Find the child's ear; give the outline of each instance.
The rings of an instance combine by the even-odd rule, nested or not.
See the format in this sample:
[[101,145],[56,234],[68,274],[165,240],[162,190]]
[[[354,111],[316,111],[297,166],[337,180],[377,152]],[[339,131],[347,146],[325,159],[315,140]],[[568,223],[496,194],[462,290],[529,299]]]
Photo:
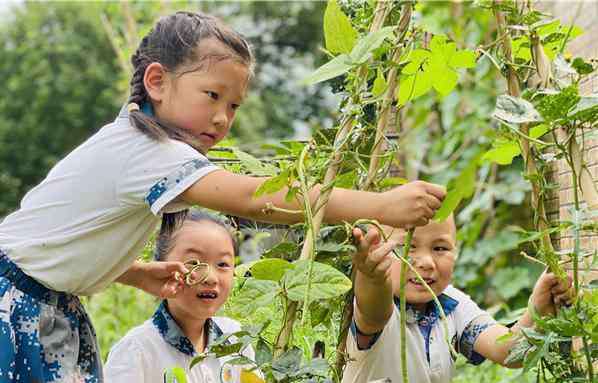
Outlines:
[[163,65],[157,62],[153,62],[147,66],[144,76],[144,85],[149,97],[152,101],[159,102],[163,101],[166,90],[167,80],[167,73]]

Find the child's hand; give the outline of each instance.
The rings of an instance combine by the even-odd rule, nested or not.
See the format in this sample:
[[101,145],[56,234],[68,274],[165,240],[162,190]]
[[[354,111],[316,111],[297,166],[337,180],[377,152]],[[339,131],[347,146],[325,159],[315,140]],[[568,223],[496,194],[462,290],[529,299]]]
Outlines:
[[382,244],[380,234],[376,228],[370,228],[365,236],[359,228],[354,228],[353,234],[358,250],[353,257],[353,264],[361,273],[371,279],[384,280],[389,277],[389,275],[393,259],[392,250],[396,247],[397,243],[392,240]]
[[409,228],[426,225],[430,219],[432,219],[436,211],[440,206],[446,194],[445,188],[437,185],[421,181],[414,181],[388,191],[383,193],[384,196],[387,200],[387,209],[383,214],[383,223],[395,227]]
[[565,282],[561,281],[553,274],[545,271],[539,278],[535,285],[530,299],[535,308],[541,316],[551,315],[555,315],[557,307],[562,305],[571,303],[573,295],[572,283],[572,279],[569,275]]
[[182,290],[185,284],[182,274],[184,274],[188,271],[182,262],[148,262],[142,264],[142,277],[141,286],[143,290],[162,299],[173,298]]

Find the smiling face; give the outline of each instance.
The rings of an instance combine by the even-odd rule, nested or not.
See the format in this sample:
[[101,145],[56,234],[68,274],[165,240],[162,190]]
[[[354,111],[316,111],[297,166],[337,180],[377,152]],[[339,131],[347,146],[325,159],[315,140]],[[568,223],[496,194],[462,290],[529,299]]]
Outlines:
[[244,100],[250,76],[250,71],[247,65],[237,60],[231,50],[214,38],[208,38],[200,42],[197,50],[208,56],[199,62],[181,66],[176,72],[165,76],[164,86],[160,95],[160,100],[154,100],[154,106],[157,117],[164,122],[185,130],[199,141],[199,145],[204,153],[224,138],[228,134],[238,108]]
[[191,260],[197,260],[208,264],[210,271],[206,279],[201,283],[191,286],[185,286],[182,292],[175,299],[168,299],[168,306],[171,313],[179,325],[184,328],[214,316],[227,299],[230,293],[233,281],[234,259],[234,246],[231,236],[224,227],[207,220],[202,220],[198,222],[186,221],[175,235],[173,248],[167,255],[165,260],[185,262]]
[[[442,222],[432,222],[425,226],[417,228],[414,232],[410,254],[413,266],[438,296],[451,282],[457,252],[456,243],[456,230],[453,218],[451,217]],[[418,309],[423,309],[433,298],[424,285],[417,280],[415,274],[409,269],[406,290],[406,296],[407,302],[413,305]],[[399,286],[401,266],[401,262],[395,259],[391,271],[391,276],[393,283],[393,291],[395,296],[399,296]],[[396,231],[394,237],[400,244],[404,243],[405,231]]]

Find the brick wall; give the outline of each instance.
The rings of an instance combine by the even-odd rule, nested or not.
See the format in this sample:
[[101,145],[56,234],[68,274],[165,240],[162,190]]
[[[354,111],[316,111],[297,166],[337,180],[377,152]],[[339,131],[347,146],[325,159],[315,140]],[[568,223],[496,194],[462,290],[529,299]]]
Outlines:
[[[592,59],[598,59],[598,8],[598,1],[575,1],[561,0],[559,1],[543,1],[537,4],[537,8],[545,11],[560,19],[563,24],[570,25],[572,22],[584,29],[584,34],[578,37],[570,43],[568,51],[575,56],[583,57],[587,60]],[[559,185],[559,190],[552,195],[547,205],[549,217],[553,219],[559,217],[566,220],[571,218],[570,210],[574,203],[571,173],[563,159],[555,165],[552,177]],[[582,141],[582,137],[578,137],[578,143],[583,141],[584,153],[584,159],[589,168],[595,185],[598,186],[598,137],[595,135]],[[598,235],[587,232],[583,232],[581,241],[582,248],[589,250],[598,250]],[[582,83],[581,90],[582,94],[598,93],[598,75],[595,75]],[[557,239],[557,246],[563,250],[573,249],[573,239],[571,233],[564,233],[561,237]],[[596,279],[595,275],[590,279]]]

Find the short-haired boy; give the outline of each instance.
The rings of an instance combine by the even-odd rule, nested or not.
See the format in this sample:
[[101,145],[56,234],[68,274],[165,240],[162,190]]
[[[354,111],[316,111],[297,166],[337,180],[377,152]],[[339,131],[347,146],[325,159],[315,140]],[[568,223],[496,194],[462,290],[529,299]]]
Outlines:
[[[400,348],[399,285],[401,264],[392,253],[392,249],[401,244],[405,235],[404,231],[395,231],[388,242],[382,243],[379,232],[371,228],[365,236],[358,228],[354,233],[358,243],[358,252],[354,255],[353,262],[356,269],[354,315],[350,333],[347,340],[348,361],[343,377],[343,383],[359,383],[388,378],[394,383],[402,382],[401,373]],[[455,350],[462,354],[473,364],[478,364],[487,359],[504,365],[513,341],[497,342],[499,337],[509,332],[518,333],[522,327],[530,327],[534,324],[527,310],[511,329],[500,325],[465,294],[450,284],[457,253],[455,220],[451,217],[443,222],[432,222],[415,230],[410,253],[413,265],[437,296],[447,317],[449,338]],[[418,282],[414,274],[409,270],[406,288],[407,312],[407,363],[410,382],[425,383],[449,382],[454,372],[454,362],[444,336],[444,332],[439,313],[428,290]],[[552,274],[544,272],[537,281],[530,299],[540,316],[554,314],[557,305],[569,302],[571,281],[561,282]]]

